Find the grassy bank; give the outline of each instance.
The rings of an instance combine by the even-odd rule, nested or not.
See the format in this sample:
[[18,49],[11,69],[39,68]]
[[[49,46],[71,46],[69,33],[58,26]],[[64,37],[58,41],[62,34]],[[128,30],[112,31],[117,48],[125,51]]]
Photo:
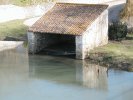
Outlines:
[[29,28],[24,25],[23,24],[23,20],[15,20],[13,21],[8,22],[4,23],[1,23],[0,26],[0,40],[3,40],[7,38],[8,37],[21,38],[25,36],[27,31],[27,28]]
[[105,66],[107,66],[111,68],[113,68],[129,71],[133,71],[133,34],[129,34],[126,39],[127,40],[124,40],[120,42],[113,41],[109,41],[109,44],[105,45],[106,46],[99,47],[94,50],[91,51],[89,59],[90,59],[95,62]]
[[52,2],[57,1],[55,0],[0,0],[0,4],[12,4],[20,6],[24,6],[35,5],[43,3]]

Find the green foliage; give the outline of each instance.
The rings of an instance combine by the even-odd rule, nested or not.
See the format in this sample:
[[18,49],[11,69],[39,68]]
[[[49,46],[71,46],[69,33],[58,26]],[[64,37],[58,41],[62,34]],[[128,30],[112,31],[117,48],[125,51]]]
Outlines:
[[31,0],[12,0],[11,3],[17,5],[22,6],[26,6],[31,5]]
[[0,26],[0,39],[3,39],[8,36],[9,37],[15,37],[15,38],[24,36],[24,34],[25,36],[27,32],[27,28],[24,24],[23,26],[23,20],[15,20],[13,21],[8,22],[4,23],[1,23]]
[[121,40],[125,38],[126,38],[127,32],[127,25],[126,24],[118,23],[112,23],[109,27],[109,39],[112,40]]
[[94,61],[96,61],[93,63],[97,63],[102,65],[103,66],[109,66],[111,68],[115,68],[128,71],[132,71],[133,73],[133,34],[128,34],[125,40],[121,41],[122,42],[114,41],[109,41],[109,43],[108,44],[104,46],[98,47],[97,48],[90,51],[90,53],[89,58]]
[[16,5],[23,6],[35,5],[49,2],[55,2],[57,0],[12,0],[11,2]]
[[0,0],[0,4],[12,4],[20,6],[24,6],[35,5],[48,2],[55,2],[57,0]]

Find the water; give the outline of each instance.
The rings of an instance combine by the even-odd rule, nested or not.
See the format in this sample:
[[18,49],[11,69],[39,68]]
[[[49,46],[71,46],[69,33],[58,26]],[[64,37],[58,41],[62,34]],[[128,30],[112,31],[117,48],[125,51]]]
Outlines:
[[107,70],[107,68],[95,64],[91,64],[88,60],[83,61],[71,59],[72,58],[59,57],[55,57],[43,55],[39,55],[29,56],[26,48],[22,48],[22,46],[19,46],[19,47],[13,50],[11,50],[0,52],[0,100],[133,100],[133,73],[125,72],[126,71],[111,70]]

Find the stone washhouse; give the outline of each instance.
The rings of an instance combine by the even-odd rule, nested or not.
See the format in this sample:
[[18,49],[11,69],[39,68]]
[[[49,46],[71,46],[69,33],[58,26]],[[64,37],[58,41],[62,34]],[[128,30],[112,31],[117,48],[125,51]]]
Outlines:
[[108,5],[100,4],[85,4],[65,3],[56,3],[52,9],[50,10],[45,14],[37,21],[30,27],[27,34],[28,34],[29,53],[35,54],[43,50],[51,45],[52,46],[54,46],[56,43],[59,47],[61,45],[57,43],[64,43],[63,45],[67,48],[71,48],[71,45],[74,45],[74,51],[76,55],[76,59],[84,59],[88,57],[89,56],[89,52],[90,50],[95,48],[96,47],[104,45],[108,43]]

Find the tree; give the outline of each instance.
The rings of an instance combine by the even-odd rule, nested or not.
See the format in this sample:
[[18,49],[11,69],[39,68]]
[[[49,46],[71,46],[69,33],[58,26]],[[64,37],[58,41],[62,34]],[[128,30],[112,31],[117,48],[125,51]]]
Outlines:
[[127,20],[131,17],[133,17],[133,0],[127,0],[127,4],[126,4],[124,9],[121,14],[121,18],[124,20]]

